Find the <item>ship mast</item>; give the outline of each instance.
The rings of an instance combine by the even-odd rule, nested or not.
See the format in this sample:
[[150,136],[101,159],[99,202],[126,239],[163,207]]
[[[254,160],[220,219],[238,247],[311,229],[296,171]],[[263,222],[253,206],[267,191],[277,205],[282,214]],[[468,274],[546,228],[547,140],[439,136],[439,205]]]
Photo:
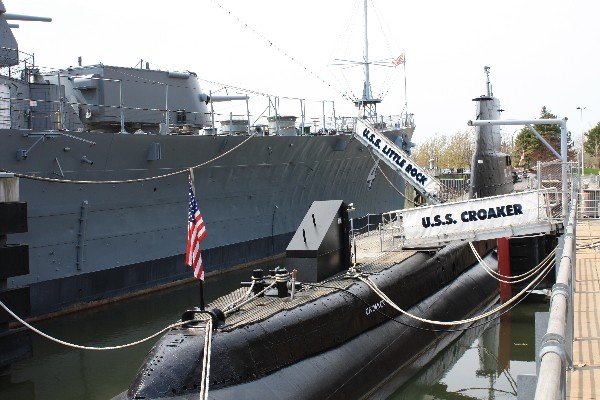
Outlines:
[[374,99],[372,95],[370,83],[369,68],[368,39],[368,25],[367,4],[367,0],[364,0],[364,42],[363,61],[364,77],[363,94],[361,99],[356,99],[354,102],[359,110],[359,117],[369,120],[373,123],[377,123],[377,116],[376,105],[381,102],[381,99]]

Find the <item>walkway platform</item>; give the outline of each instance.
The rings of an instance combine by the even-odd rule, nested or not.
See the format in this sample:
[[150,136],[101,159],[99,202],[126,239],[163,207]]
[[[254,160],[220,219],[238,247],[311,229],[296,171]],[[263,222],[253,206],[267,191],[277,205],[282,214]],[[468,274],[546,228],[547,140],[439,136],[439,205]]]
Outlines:
[[600,399],[600,248],[583,248],[581,247],[600,241],[600,220],[591,219],[578,222],[576,230],[576,242],[577,246],[576,259],[576,280],[574,284],[574,332],[573,355],[573,370],[567,373],[567,399]]

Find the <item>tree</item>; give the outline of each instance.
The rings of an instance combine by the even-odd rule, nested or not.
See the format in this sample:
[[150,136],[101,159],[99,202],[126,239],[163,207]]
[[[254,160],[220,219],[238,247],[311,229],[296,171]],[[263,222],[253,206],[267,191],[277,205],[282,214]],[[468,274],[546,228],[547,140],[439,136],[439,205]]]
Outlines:
[[600,148],[600,121],[596,126],[588,131],[589,132],[584,133],[585,138],[584,143],[584,149],[586,153],[595,158],[596,164],[596,168],[600,168],[600,156],[599,152]]
[[465,131],[463,132],[458,132],[451,136],[443,135],[436,135],[430,138],[425,142],[416,146],[412,153],[412,158],[420,165],[425,166],[429,166],[429,160],[434,160],[435,166],[441,169],[450,168],[454,169],[459,168],[469,168],[472,155],[474,151],[474,137],[472,131]]
[[[545,162],[555,160],[558,158],[525,126],[518,134],[515,141],[515,156],[524,158],[524,167],[530,167],[539,161]],[[534,125],[533,127],[559,154],[561,146],[561,131],[559,125]],[[576,155],[574,150],[570,132],[567,132],[567,153],[568,159],[574,159]],[[557,119],[556,115],[552,114],[544,105],[541,111],[540,119]]]

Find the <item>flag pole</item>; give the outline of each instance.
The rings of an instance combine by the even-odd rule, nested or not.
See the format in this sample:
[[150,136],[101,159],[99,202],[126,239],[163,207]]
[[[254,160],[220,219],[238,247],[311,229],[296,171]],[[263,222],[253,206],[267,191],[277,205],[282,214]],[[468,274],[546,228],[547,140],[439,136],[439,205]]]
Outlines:
[[[199,283],[200,283],[199,287],[200,305],[200,309],[203,311],[205,308],[204,296],[203,283],[203,279],[199,279]],[[193,168],[189,168],[189,179],[192,191],[194,194],[194,198],[195,196],[195,188],[194,175]]]
[[406,59],[405,52],[403,49],[403,58],[404,62],[403,63],[404,81],[405,102],[405,108],[407,113],[408,113],[407,106],[407,86],[406,67]]

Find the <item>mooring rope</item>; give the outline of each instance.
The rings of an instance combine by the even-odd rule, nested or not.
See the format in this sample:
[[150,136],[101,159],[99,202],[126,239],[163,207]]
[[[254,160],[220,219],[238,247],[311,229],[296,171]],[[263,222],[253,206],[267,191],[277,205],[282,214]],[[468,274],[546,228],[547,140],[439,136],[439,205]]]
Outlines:
[[211,348],[212,346],[212,317],[206,321],[204,331],[205,329],[203,360],[202,370],[200,391],[199,396],[200,400],[207,400],[208,398],[210,371]]
[[17,315],[11,310],[0,300],[0,306],[15,319],[23,325],[32,331],[45,338],[68,347],[85,350],[94,350],[98,351],[123,349],[129,347],[140,344],[153,338],[175,327],[183,325],[188,322],[179,321],[168,326],[152,335],[140,340],[123,345],[102,347],[86,346],[74,344],[55,338],[43,332],[29,324]]
[[406,200],[413,205],[417,205],[413,200],[408,198],[404,193],[397,188],[395,186],[387,176],[379,165],[379,160],[375,159],[373,152],[372,152],[368,149],[370,155],[372,159],[376,164],[377,168],[379,171],[387,181],[392,188]]
[[[249,303],[259,297],[260,297],[260,295],[265,293],[268,289],[272,288],[276,283],[276,281],[274,281],[268,286],[264,288],[264,289],[253,296],[240,303],[235,305],[233,308],[229,309],[224,309],[223,312],[225,316],[231,315],[232,313],[236,312],[243,306]],[[236,303],[235,301],[231,304]]]
[[53,178],[38,177],[36,176],[12,172],[1,168],[0,171],[13,174],[15,177],[32,180],[56,183],[87,184],[118,184],[143,182],[167,178],[173,176],[185,173],[189,173],[189,169],[196,169],[213,162],[239,148],[256,135],[256,133],[254,133],[237,145],[220,155],[195,166],[194,166],[170,173],[151,177],[125,180],[112,180],[108,181],[96,180],[73,180]]
[[384,292],[379,289],[373,281],[361,274],[357,274],[353,276],[364,282],[366,284],[382,299],[398,311],[403,314],[418,321],[431,324],[449,326],[467,324],[478,321],[503,310],[508,307],[522,296],[544,276],[545,272],[549,271],[552,265],[551,263],[545,267],[541,273],[537,276],[524,288],[515,296],[499,306],[478,316],[462,320],[454,321],[438,321],[422,318],[412,314],[404,310],[391,300]]
[[252,282],[247,292],[242,296],[238,299],[235,300],[229,304],[224,307],[223,310],[224,312],[234,307],[240,302],[248,298],[252,292],[255,285],[256,280],[252,276]]
[[[505,283],[513,284],[514,283],[519,283],[531,277],[532,276],[544,267],[545,263],[549,261],[554,256],[556,252],[556,248],[551,251],[545,259],[541,261],[538,265],[526,272],[520,275],[513,276],[509,276],[501,274],[493,270],[483,259],[479,254],[472,243],[471,241],[469,244],[472,251],[478,261],[488,274],[493,277],[500,282]],[[512,279],[511,281],[507,281],[500,278]]]

